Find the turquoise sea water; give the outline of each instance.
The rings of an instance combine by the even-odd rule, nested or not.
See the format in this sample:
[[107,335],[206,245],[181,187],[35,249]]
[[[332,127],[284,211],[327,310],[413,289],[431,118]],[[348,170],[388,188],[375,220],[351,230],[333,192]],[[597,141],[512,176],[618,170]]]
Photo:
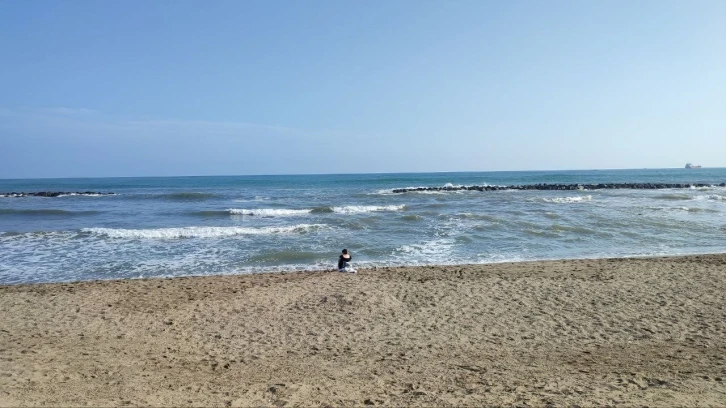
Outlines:
[[726,169],[665,169],[661,170],[633,170],[327,175],[0,180],[0,193],[26,191],[84,191],[115,192],[115,196],[0,197],[0,284],[169,276],[229,274],[289,270],[331,270],[342,247],[351,249],[356,267],[374,266],[479,263],[546,259],[660,255],[726,252],[726,187],[661,190],[527,191],[476,191],[391,193],[395,188],[455,185],[511,185],[545,183],[619,183],[644,182],[721,184],[726,181]]

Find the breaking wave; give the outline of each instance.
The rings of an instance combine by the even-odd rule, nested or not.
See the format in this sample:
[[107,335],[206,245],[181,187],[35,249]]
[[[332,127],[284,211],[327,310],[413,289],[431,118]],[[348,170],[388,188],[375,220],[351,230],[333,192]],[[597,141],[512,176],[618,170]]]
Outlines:
[[311,209],[272,209],[268,208],[266,209],[228,209],[226,213],[233,215],[265,216],[271,217],[280,216],[297,216],[311,213]]
[[694,200],[700,200],[719,201],[726,201],[726,196],[721,195],[717,194],[712,194],[710,195],[702,195],[696,196],[695,195]]
[[710,201],[726,201],[726,196],[718,194],[698,195],[693,196],[686,194],[681,194],[674,193],[670,194],[662,194],[654,197],[655,199],[666,200],[678,201],[683,200],[683,201],[690,200],[694,200],[701,201],[705,200]]
[[386,206],[354,206],[332,207],[333,212],[346,214],[363,213],[383,211],[400,211],[406,209],[406,205],[390,205]]
[[684,207],[679,207],[669,208],[669,210],[680,210],[689,212],[694,213],[716,213],[720,212],[717,210],[706,208],[692,207],[688,207],[682,206]]
[[[223,212],[224,214],[251,216],[274,217],[299,216],[310,214],[323,214],[330,213],[351,214],[375,212],[388,211],[400,211],[406,209],[406,205],[389,205],[387,206],[324,206],[307,209],[273,209],[269,208],[257,209],[229,209]],[[217,212],[199,212],[213,214]]]
[[295,226],[254,228],[248,227],[192,227],[170,228],[146,229],[122,229],[100,228],[83,228],[81,232],[110,238],[131,239],[168,239],[191,238],[209,238],[226,237],[242,235],[296,234],[302,234],[322,229],[327,226],[323,224],[300,224]]
[[578,203],[592,200],[591,194],[586,196],[563,197],[558,197],[550,198],[546,197],[542,198],[543,201],[553,203]]

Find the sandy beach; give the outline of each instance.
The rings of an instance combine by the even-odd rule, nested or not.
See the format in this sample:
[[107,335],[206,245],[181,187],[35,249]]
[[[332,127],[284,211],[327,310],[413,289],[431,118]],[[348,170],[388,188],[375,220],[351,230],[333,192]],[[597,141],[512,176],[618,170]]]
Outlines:
[[0,405],[5,406],[406,406],[525,405],[726,406],[726,255],[702,255],[685,257],[581,260],[363,270],[356,274],[325,272],[87,282],[0,287]]

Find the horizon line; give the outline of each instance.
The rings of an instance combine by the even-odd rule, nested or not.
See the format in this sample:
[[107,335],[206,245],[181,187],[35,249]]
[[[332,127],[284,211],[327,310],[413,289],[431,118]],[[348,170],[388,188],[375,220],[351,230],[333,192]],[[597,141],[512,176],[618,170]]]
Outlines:
[[[199,175],[158,175],[136,176],[75,176],[53,177],[19,177],[10,178],[0,177],[0,181],[27,180],[50,180],[73,179],[112,179],[135,178],[177,178],[208,177],[264,177],[287,176],[337,176],[352,175],[421,174],[454,173],[493,173],[516,172],[556,172],[579,171],[605,171],[628,170],[663,170],[686,169],[683,167],[651,167],[646,168],[604,168],[554,169],[516,170],[484,170],[466,171],[462,170],[440,171],[378,172],[352,173],[288,173],[266,174],[221,174]],[[702,167],[697,169],[689,169],[692,170],[721,169],[726,167]]]

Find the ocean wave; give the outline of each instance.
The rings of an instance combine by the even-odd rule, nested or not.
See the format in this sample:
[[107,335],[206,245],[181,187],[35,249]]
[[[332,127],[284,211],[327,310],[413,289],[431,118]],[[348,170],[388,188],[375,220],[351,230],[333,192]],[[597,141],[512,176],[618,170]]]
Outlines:
[[78,235],[78,232],[66,231],[32,231],[28,232],[14,231],[7,231],[5,232],[0,232],[0,237],[5,241],[12,241],[16,240],[37,239],[44,240],[50,238],[55,238],[70,239]]
[[325,254],[309,251],[285,250],[271,250],[271,251],[252,256],[247,261],[253,264],[276,263],[293,263],[305,265],[306,264],[313,264],[324,260]]
[[699,195],[692,198],[695,200],[699,200],[718,201],[726,201],[726,196],[724,196],[717,194],[712,194],[708,195]]
[[592,200],[591,194],[586,196],[561,197],[556,197],[552,198],[546,197],[542,198],[543,201],[551,203],[578,203]]
[[460,213],[455,215],[455,217],[464,219],[481,220],[493,222],[499,222],[504,221],[499,217],[487,214],[464,212],[466,213]]
[[299,210],[291,209],[233,209],[217,210],[209,210],[191,211],[186,213],[193,216],[210,217],[227,217],[231,215],[234,216],[252,216],[273,217],[296,216],[312,213],[310,209],[303,209]]
[[264,227],[260,228],[242,227],[192,227],[170,228],[146,229],[122,229],[100,228],[83,228],[81,232],[110,238],[133,239],[168,239],[191,238],[213,238],[246,235],[294,234],[302,234],[327,227],[323,224],[300,224],[296,225],[283,227]]
[[685,207],[677,207],[674,209],[681,210],[693,213],[697,213],[701,212],[706,213],[717,213],[720,211],[706,208],[692,207],[687,207],[683,206]]
[[35,216],[76,216],[91,215],[98,214],[100,211],[74,211],[59,209],[0,209],[0,216],[5,215]]
[[429,263],[441,265],[445,265],[457,263],[452,253],[456,243],[455,238],[439,238],[431,240],[425,240],[420,242],[401,245],[394,249],[392,262],[395,262],[404,257],[406,264],[415,265],[422,260]]
[[274,217],[299,216],[309,214],[322,214],[331,213],[350,214],[374,212],[387,211],[398,211],[406,209],[406,205],[390,205],[388,206],[342,206],[336,207],[324,206],[307,209],[274,209],[270,208],[256,209],[227,209],[226,213],[233,215],[261,216]]
[[278,216],[297,216],[311,213],[312,209],[276,209],[266,208],[264,209],[228,209],[227,212],[232,215],[264,216],[274,217]]
[[371,212],[392,211],[399,211],[404,210],[408,207],[405,205],[389,205],[387,206],[352,206],[332,207],[334,213],[339,213],[346,214],[367,213]]
[[691,200],[693,197],[687,194],[669,193],[667,194],[661,194],[654,197],[655,199],[666,200]]
[[551,230],[559,233],[560,232],[572,233],[586,235],[611,235],[602,231],[584,227],[582,226],[568,225],[558,224],[554,224],[551,226]]
[[443,185],[444,188],[459,188],[464,186],[462,185],[455,185],[449,182]]
[[523,230],[522,230],[525,234],[536,237],[549,238],[559,238],[560,234],[556,231],[548,231],[540,229],[534,229],[528,228]]
[[[409,194],[432,195],[441,195],[456,194],[460,194],[463,192],[459,190],[455,191],[448,191],[424,190],[422,191],[412,191],[408,192]],[[404,193],[394,193],[397,194],[406,194]]]
[[316,207],[311,210],[310,212],[314,214],[326,214],[333,213],[335,212],[333,208],[334,207],[324,206],[319,206],[321,207]]
[[679,206],[672,206],[674,207],[668,206],[667,207],[661,206],[651,206],[646,208],[651,211],[660,212],[664,212],[666,213],[671,212],[676,212],[683,211],[693,213],[718,213],[722,211],[714,209],[697,207]]

